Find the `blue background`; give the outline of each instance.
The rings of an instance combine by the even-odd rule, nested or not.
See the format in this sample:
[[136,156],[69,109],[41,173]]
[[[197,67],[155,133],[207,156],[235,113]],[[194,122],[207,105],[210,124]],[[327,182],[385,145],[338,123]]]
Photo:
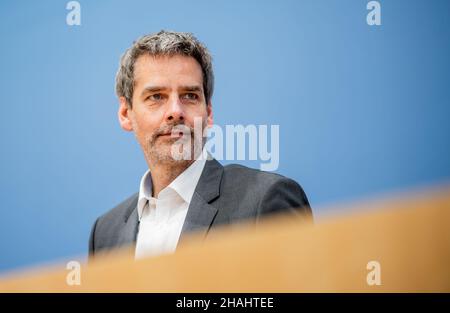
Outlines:
[[[450,177],[449,102],[450,60],[450,1],[381,1],[382,26],[370,26],[366,23],[367,1],[298,1],[81,1],[81,26],[67,26],[66,21],[66,1],[10,1],[0,3],[0,35],[1,40],[0,79],[2,116],[1,127],[1,160],[0,271],[77,256],[85,257],[90,228],[95,218],[137,190],[140,178],[146,168],[142,153],[132,134],[121,130],[116,118],[117,102],[114,91],[114,78],[120,54],[140,35],[165,29],[192,32],[207,45],[214,57],[216,81],[213,103],[216,124],[280,124],[280,165],[277,172],[295,179],[304,187],[318,219],[331,213],[333,204],[373,197],[419,186],[448,182]],[[239,161],[249,166],[258,167],[258,162]]]

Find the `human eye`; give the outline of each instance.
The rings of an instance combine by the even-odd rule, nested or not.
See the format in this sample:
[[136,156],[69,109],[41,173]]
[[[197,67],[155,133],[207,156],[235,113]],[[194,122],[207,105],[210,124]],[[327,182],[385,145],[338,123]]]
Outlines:
[[182,95],[182,99],[188,100],[191,101],[196,101],[200,98],[199,97],[197,94],[193,93],[186,93]]
[[154,93],[156,94],[152,94],[147,97],[146,100],[155,101],[161,101],[163,98],[162,94],[158,93]]

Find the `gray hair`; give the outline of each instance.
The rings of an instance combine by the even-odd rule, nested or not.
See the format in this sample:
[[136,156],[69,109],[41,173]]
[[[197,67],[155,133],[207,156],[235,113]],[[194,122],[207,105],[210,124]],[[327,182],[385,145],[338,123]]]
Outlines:
[[199,63],[202,69],[203,77],[203,86],[206,103],[209,104],[213,93],[214,83],[214,77],[212,65],[212,58],[206,47],[194,37],[192,33],[177,32],[161,30],[160,32],[142,36],[122,55],[118,71],[116,75],[116,93],[118,97],[124,97],[131,108],[135,81],[134,80],[134,66],[137,59],[142,55],[146,54],[156,56],[165,56],[182,55],[192,57]]

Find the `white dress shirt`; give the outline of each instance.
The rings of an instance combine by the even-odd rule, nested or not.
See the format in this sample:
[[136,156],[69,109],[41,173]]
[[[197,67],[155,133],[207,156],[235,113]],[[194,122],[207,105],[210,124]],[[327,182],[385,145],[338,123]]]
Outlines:
[[138,202],[139,229],[137,237],[135,255],[135,259],[167,253],[171,253],[175,251],[193,194],[198,182],[206,162],[205,151],[202,155],[196,160],[181,174],[159,193],[158,198],[152,197],[152,179],[149,169],[143,176],[141,180]]

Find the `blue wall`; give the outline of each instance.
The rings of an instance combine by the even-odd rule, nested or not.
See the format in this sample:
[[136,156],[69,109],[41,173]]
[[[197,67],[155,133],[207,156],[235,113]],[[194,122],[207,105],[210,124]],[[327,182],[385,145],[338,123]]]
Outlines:
[[[85,256],[90,228],[95,218],[135,191],[146,166],[141,152],[132,134],[123,132],[117,122],[114,77],[120,55],[139,35],[164,29],[192,32],[209,47],[215,59],[216,91],[213,100],[216,124],[280,124],[280,166],[277,172],[295,179],[304,187],[317,217],[331,213],[324,208],[332,204],[450,180],[450,127],[449,120],[450,36],[450,1],[381,1],[383,25],[369,27],[366,22],[366,0],[356,1],[297,0],[287,1],[81,1],[81,26],[67,26],[66,21],[66,1],[10,1],[0,1],[0,35],[1,40],[0,79],[2,116],[1,129],[1,155],[0,272],[75,255]],[[239,161],[256,168],[259,162]]]

